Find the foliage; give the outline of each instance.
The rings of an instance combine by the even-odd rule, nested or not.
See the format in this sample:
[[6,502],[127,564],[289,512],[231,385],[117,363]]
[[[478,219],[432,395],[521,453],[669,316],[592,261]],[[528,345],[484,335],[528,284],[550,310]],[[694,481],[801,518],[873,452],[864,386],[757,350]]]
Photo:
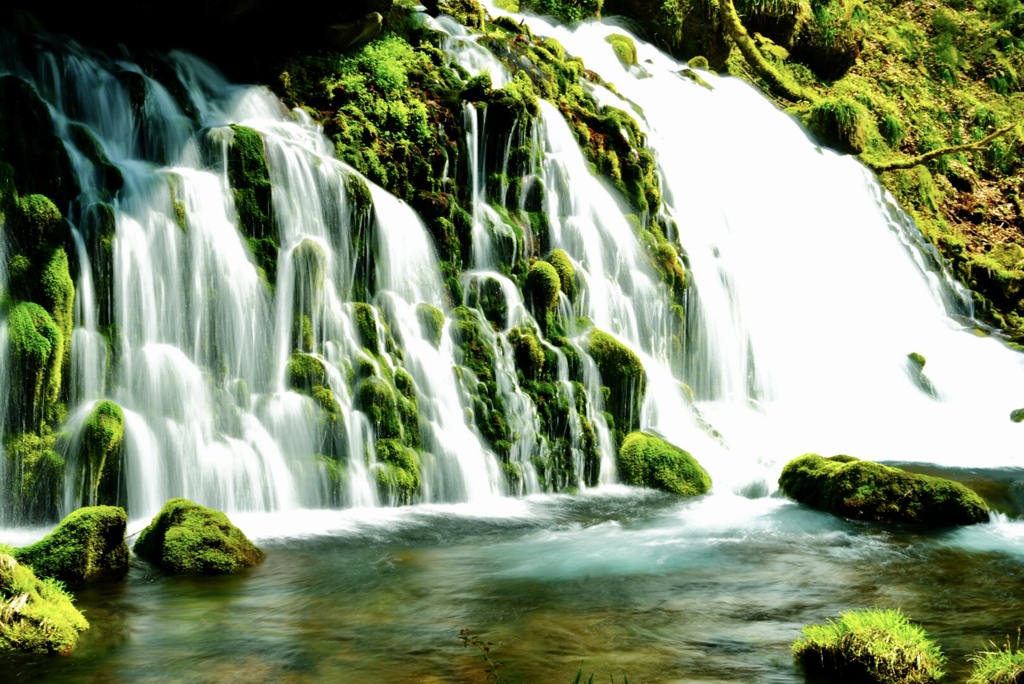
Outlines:
[[903,470],[846,456],[822,457],[815,454],[807,454],[789,462],[783,469],[778,481],[781,491],[799,502],[838,515],[861,520],[924,524],[941,526],[973,524],[988,521],[988,507],[976,493],[963,485],[946,479],[908,473]]
[[595,329],[589,335],[587,351],[594,359],[601,374],[602,382],[609,390],[606,406],[613,418],[616,426],[623,435],[639,428],[640,414],[646,389],[646,373],[640,360],[635,353],[608,333]]
[[17,562],[8,547],[0,546],[0,651],[20,651],[34,653],[68,653],[74,648],[80,633],[90,626],[82,615],[72,604],[72,598],[64,589],[59,581],[51,579],[38,579],[27,565]]
[[967,658],[974,664],[971,676],[965,684],[1017,684],[1024,680],[1024,652],[1020,647],[1020,630],[1018,629],[1016,646],[1011,645],[1009,638],[1001,648],[992,643],[993,650],[987,650],[976,653]]
[[77,509],[63,519],[53,531],[41,540],[29,546],[15,550],[14,555],[20,562],[30,566],[38,577],[54,578],[66,583],[79,583],[99,577],[123,576],[128,570],[129,552],[125,539],[127,516],[124,509],[111,506],[94,506]]
[[945,660],[938,646],[928,638],[924,629],[910,622],[898,609],[867,609],[842,613],[837,621],[805,626],[802,631],[803,636],[792,645],[793,654],[806,670],[840,678],[839,681],[863,684],[929,684],[941,678],[944,673],[941,668]]
[[246,238],[258,266],[263,272],[269,283],[275,283],[278,251],[276,228],[274,220],[269,172],[261,136],[255,130],[235,124],[230,127],[232,132],[227,158],[227,174],[234,198],[239,229]]
[[122,410],[118,405],[110,401],[101,401],[95,407],[85,422],[81,438],[81,443],[87,468],[87,490],[82,497],[85,502],[105,505],[113,505],[127,502],[127,496],[121,449],[124,433],[124,419]]
[[133,549],[136,555],[173,574],[215,574],[234,573],[259,564],[264,560],[266,554],[248,540],[242,531],[232,524],[224,513],[198,505],[186,499],[178,498],[169,500],[150,524],[139,535]]

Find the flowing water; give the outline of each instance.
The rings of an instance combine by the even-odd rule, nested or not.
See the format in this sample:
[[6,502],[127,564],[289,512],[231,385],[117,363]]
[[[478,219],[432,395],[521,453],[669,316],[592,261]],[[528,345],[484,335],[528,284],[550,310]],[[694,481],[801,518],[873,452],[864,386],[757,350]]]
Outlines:
[[[83,194],[65,211],[72,226],[78,267],[69,415],[59,447],[73,455],[81,427],[98,399],[110,398],[124,408],[128,505],[133,533],[173,495],[225,510],[269,552],[266,564],[235,578],[169,578],[137,563],[125,583],[84,589],[76,598],[93,626],[71,657],[3,657],[0,669],[24,681],[484,681],[484,658],[456,638],[464,627],[492,642],[502,681],[570,681],[577,668],[638,682],[800,682],[788,648],[802,626],[859,606],[900,606],[940,641],[957,676],[966,672],[965,655],[1012,632],[1024,619],[1021,525],[1003,518],[961,531],[912,531],[844,522],[771,495],[783,463],[808,451],[933,466],[994,490],[1012,512],[1024,462],[1009,412],[1023,404],[1024,363],[995,338],[977,336],[968,299],[895,203],[857,162],[817,147],[797,125],[744,84],[702,73],[709,89],[679,75],[682,66],[638,40],[639,66],[624,69],[604,37],[622,29],[591,22],[572,30],[516,14],[540,35],[551,35],[616,88],[587,85],[600,102],[636,112],[656,159],[669,223],[684,248],[690,278],[685,350],[673,350],[669,297],[615,196],[592,174],[568,124],[549,102],[529,129],[493,132],[484,110],[465,106],[474,242],[471,269],[461,276],[468,300],[498,290],[507,306],[504,324],[482,327],[495,358],[495,391],[510,411],[510,463],[521,476],[512,492],[474,420],[434,250],[421,219],[406,205],[333,158],[330,143],[303,113],[288,113],[266,89],[235,86],[193,56],[172,54],[159,81],[128,60],[113,61],[70,46],[25,61],[8,45],[0,68],[30,81],[46,101],[79,176]],[[535,406],[517,382],[509,335],[537,324],[502,265],[508,258],[507,187],[487,189],[488,172],[507,170],[512,142],[534,148],[523,183],[543,183],[551,246],[564,250],[579,275],[580,295],[558,303],[584,382],[572,383],[564,350],[552,347],[570,409],[565,432],[575,473],[559,485],[579,495],[541,494],[549,478],[530,458],[550,449]],[[714,478],[712,494],[689,502],[615,485],[614,453],[595,364],[584,352],[588,320],[635,351],[649,378],[640,424],[693,452]],[[377,487],[373,426],[355,398],[349,373],[368,368],[379,377],[409,374],[421,417],[423,485],[414,507],[400,507]],[[267,155],[279,249],[276,276],[259,271],[239,230],[226,162],[236,133],[231,123],[258,131]],[[303,318],[309,322],[305,351],[320,360],[339,409],[335,432],[325,433],[323,411],[314,399],[288,390],[288,365]],[[490,73],[496,87],[510,79],[505,67],[460,27],[441,17],[449,59],[471,74]],[[107,198],[73,128],[85,126],[124,178],[122,190]],[[93,207],[109,202],[114,220],[111,279],[102,280]],[[377,349],[363,348],[354,300],[358,288],[370,292]],[[0,505],[0,540],[20,544],[43,536]],[[582,439],[584,420],[594,427],[600,486],[587,490]],[[426,338],[416,309],[424,303],[448,312],[439,344]],[[330,441],[348,470],[338,491],[318,455]],[[920,389],[906,360],[911,351],[925,356],[932,395]],[[80,505],[85,471],[72,467],[62,509]],[[120,355],[111,361],[101,329],[117,336]],[[0,373],[6,374],[6,320],[0,326]],[[542,257],[528,232],[514,249]],[[368,209],[351,195],[361,182],[369,191]]]

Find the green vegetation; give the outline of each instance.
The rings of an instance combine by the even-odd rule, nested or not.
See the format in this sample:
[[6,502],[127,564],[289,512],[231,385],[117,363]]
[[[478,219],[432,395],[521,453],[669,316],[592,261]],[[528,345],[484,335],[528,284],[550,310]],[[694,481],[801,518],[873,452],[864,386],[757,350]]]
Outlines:
[[54,450],[55,436],[48,430],[43,436],[31,431],[16,434],[8,433],[4,438],[4,450],[8,465],[8,489],[2,493],[11,503],[22,519],[35,522],[55,519],[58,515],[58,507],[60,503],[65,471],[65,460]]
[[35,544],[15,550],[13,554],[18,561],[31,567],[38,577],[52,578],[72,584],[100,578],[123,576],[128,571],[129,551],[125,539],[127,516],[124,509],[111,506],[94,506],[81,508],[66,516],[52,532]]
[[19,651],[33,653],[68,653],[75,647],[80,633],[90,626],[82,615],[72,604],[72,598],[62,587],[58,581],[51,579],[38,579],[29,567],[17,561],[8,547],[0,546],[0,651]]
[[1020,630],[1018,634],[1016,647],[1012,646],[1008,639],[1004,646],[998,647],[992,642],[993,650],[980,651],[967,658],[974,664],[971,676],[965,684],[1017,684],[1024,680],[1024,652],[1020,647]]
[[306,354],[297,352],[290,355],[286,370],[289,388],[302,393],[311,394],[316,387],[326,385],[326,370],[322,362],[319,358]]
[[441,342],[445,317],[443,312],[430,304],[424,303],[417,304],[417,314],[424,337],[432,343],[435,347],[439,347]]
[[81,437],[81,443],[88,474],[86,481],[88,488],[82,498],[86,502],[104,505],[124,504],[127,500],[126,480],[121,449],[124,433],[124,419],[122,410],[118,405],[110,401],[101,401],[95,407],[85,423]]
[[594,329],[590,334],[587,351],[594,359],[601,374],[603,384],[609,389],[605,405],[614,420],[617,434],[617,440],[620,444],[624,435],[639,428],[640,416],[646,390],[646,373],[640,360],[634,352],[607,333]]
[[925,357],[918,353],[912,352],[907,355],[907,370],[915,384],[922,392],[934,398],[938,395],[928,377],[924,373],[924,367],[926,363]]
[[544,320],[547,312],[552,310],[556,307],[561,286],[559,275],[555,268],[546,261],[538,260],[531,266],[526,278],[524,289],[525,300],[539,321]]
[[854,519],[898,523],[915,523],[940,526],[965,525],[988,521],[988,508],[980,496],[963,485],[946,479],[908,473],[903,470],[846,456],[822,457],[815,454],[807,454],[789,462],[784,468],[778,481],[783,493],[806,505],[838,515]]
[[273,214],[272,197],[269,173],[262,139],[256,131],[240,125],[231,125],[232,134],[227,156],[227,171],[234,198],[239,228],[247,241],[259,268],[271,284],[275,283],[278,254],[277,233]]
[[628,484],[653,488],[685,496],[692,496],[706,493],[711,487],[710,477],[689,453],[655,436],[641,432],[632,432],[624,439],[619,452],[618,466],[621,479]]
[[405,446],[397,439],[380,439],[375,444],[376,454],[380,464],[376,471],[377,482],[385,499],[391,498],[398,503],[409,504],[419,492],[421,481],[418,456],[416,451]]
[[837,621],[805,626],[802,631],[803,636],[791,646],[795,657],[807,671],[834,678],[829,680],[863,684],[928,684],[938,681],[944,674],[941,668],[945,660],[938,646],[928,638],[924,629],[910,622],[899,610],[867,609],[842,613]]
[[620,34],[612,34],[605,39],[612,47],[618,59],[627,69],[638,64],[637,51],[633,39],[628,36]]
[[9,316],[10,357],[13,365],[11,396],[8,426],[40,430],[44,420],[53,418],[58,407],[62,378],[62,364],[64,356],[64,337],[48,312],[36,303],[22,302],[11,310]]
[[554,268],[558,276],[561,290],[572,302],[574,300],[578,290],[576,282],[575,268],[567,254],[561,249],[553,249],[549,255],[547,260]]
[[185,499],[170,499],[150,524],[139,535],[133,549],[136,555],[170,573],[177,574],[215,574],[234,573],[259,564],[264,560],[265,554],[248,540],[244,533],[232,524],[224,513],[198,505]]

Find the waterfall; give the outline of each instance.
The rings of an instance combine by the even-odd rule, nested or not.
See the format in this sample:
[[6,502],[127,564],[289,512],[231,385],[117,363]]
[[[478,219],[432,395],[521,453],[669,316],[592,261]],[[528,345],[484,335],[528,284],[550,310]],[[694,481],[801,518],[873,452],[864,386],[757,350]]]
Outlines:
[[[473,502],[616,483],[616,430],[652,431],[696,454],[722,493],[771,490],[782,464],[805,451],[958,466],[1019,464],[1006,447],[1017,436],[1007,414],[1019,406],[1024,364],[997,340],[974,335],[969,298],[894,201],[856,161],[817,147],[793,121],[737,80],[701,73],[704,85],[679,75],[685,67],[635,37],[640,65],[624,67],[605,38],[624,30],[593,21],[571,29],[515,14],[538,35],[553,37],[615,87],[582,83],[599,104],[634,112],[656,164],[663,201],[659,216],[627,215],[621,197],[594,173],[562,111],[542,98],[536,116],[497,127],[484,105],[464,104],[465,158],[451,173],[466,180],[472,244],[461,275],[462,301],[451,301],[430,234],[415,210],[333,156],[333,145],[304,111],[290,112],[265,88],[232,85],[207,63],[179,52],[146,66],[102,57],[72,45],[25,60],[8,44],[0,54],[0,70],[30,83],[44,101],[73,168],[80,192],[62,211],[69,225],[75,290],[67,414],[53,447],[67,463],[60,511],[95,501],[87,460],[89,416],[106,400],[123,411],[123,484],[131,517],[151,516],[168,497],[184,496],[227,511],[271,511],[442,502]],[[588,352],[595,328],[636,355],[646,372],[646,391],[633,428],[613,424],[602,371]],[[488,74],[495,90],[512,82],[511,70],[460,25],[443,16],[423,21],[444,35],[444,58],[470,77]],[[684,306],[675,304],[639,227],[657,219],[686,253],[667,257],[691,279]],[[529,270],[543,260],[559,261],[574,274],[545,311],[523,294]],[[7,319],[0,323],[0,377],[8,378]],[[9,489],[17,476],[0,453],[0,479]],[[4,243],[0,284],[6,292],[8,245]],[[926,371],[909,364],[909,353],[927,358]],[[531,376],[530,363],[547,368],[545,378]]]

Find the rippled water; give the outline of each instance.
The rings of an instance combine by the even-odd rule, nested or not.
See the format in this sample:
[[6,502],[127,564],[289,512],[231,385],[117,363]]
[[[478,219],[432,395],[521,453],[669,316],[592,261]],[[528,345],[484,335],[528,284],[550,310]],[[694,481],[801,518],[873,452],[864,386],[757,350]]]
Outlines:
[[339,682],[484,682],[486,667],[480,652],[462,645],[457,635],[464,627],[490,643],[502,682],[569,682],[581,665],[599,681],[626,675],[634,682],[804,682],[788,651],[802,626],[860,606],[900,607],[929,631],[948,655],[952,682],[966,678],[968,654],[1014,631],[1024,618],[1024,525],[1003,521],[956,531],[916,531],[843,521],[778,498],[748,499],[721,494],[686,502],[654,493],[614,489],[584,496],[553,496],[499,502],[497,511],[463,506],[323,512],[237,518],[268,553],[265,564],[239,576],[206,578],[167,577],[138,562],[125,582],[83,589],[76,600],[93,625],[70,657],[3,657],[0,672],[20,682]]

